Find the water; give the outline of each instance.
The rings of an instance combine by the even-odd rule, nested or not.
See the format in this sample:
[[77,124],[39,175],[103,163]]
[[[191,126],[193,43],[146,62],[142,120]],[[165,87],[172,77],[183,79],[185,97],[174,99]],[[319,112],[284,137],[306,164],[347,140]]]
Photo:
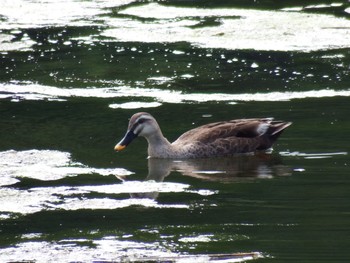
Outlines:
[[[346,262],[349,257],[350,234],[349,215],[349,123],[350,69],[349,48],[350,38],[349,5],[347,1],[329,2],[311,1],[306,5],[296,1],[279,2],[263,1],[202,1],[200,5],[193,1],[138,2],[134,1],[36,1],[1,1],[0,16],[0,257],[2,262],[112,262],[128,261],[193,262]],[[187,130],[206,123],[244,117],[270,117],[293,122],[276,144],[271,154],[202,160],[147,160],[146,141],[138,138],[124,152],[116,153],[112,149],[125,133],[129,116],[138,111],[148,111],[157,118],[166,137],[171,141]]]

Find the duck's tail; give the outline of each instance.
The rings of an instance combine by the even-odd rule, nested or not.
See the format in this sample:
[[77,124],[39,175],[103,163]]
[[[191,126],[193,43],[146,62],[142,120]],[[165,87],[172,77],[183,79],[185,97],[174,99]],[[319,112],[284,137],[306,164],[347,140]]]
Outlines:
[[290,126],[293,123],[291,122],[276,121],[272,121],[269,123],[269,127],[265,134],[262,137],[261,143],[257,150],[265,150],[270,149],[275,142],[286,128]]
[[292,122],[274,121],[273,121],[270,126],[268,133],[270,134],[270,136],[276,140],[281,134],[284,130],[292,124]]

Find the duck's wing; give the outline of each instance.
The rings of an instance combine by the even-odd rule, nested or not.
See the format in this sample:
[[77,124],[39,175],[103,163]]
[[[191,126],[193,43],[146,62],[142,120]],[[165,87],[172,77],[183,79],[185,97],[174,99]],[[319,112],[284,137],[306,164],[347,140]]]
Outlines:
[[205,143],[211,143],[219,139],[226,139],[234,137],[241,138],[252,138],[260,136],[267,132],[271,126],[275,123],[283,123],[281,122],[275,122],[270,118],[266,118],[264,119],[242,119],[226,121],[222,122],[218,122],[205,125],[199,127],[188,131],[180,136],[174,143],[192,143],[196,142]]

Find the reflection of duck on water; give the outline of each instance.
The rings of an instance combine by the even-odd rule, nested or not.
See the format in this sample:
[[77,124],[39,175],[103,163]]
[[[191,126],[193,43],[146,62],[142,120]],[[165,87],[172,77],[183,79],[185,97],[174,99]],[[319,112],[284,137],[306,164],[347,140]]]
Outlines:
[[[220,158],[184,159],[168,159],[148,158],[148,176],[144,179],[147,181],[163,182],[165,178],[172,172],[178,172],[185,176],[190,176],[199,179],[209,181],[216,181],[226,183],[244,180],[251,180],[257,178],[271,178],[277,176],[287,176],[291,175],[291,169],[281,163],[279,156],[275,156],[270,154],[263,153],[258,155],[250,155],[230,157]],[[143,193],[131,194],[132,197],[137,198],[146,198],[155,199],[159,196],[157,192],[153,192],[151,193]]]
[[258,119],[243,119],[220,122],[204,125],[189,131],[180,136],[175,142],[171,143],[164,137],[156,120],[149,114],[149,113],[141,112],[133,115],[130,120],[127,133],[121,141],[115,146],[115,150],[120,151],[124,149],[130,142],[138,136],[142,136],[146,138],[148,142],[148,153],[150,157],[159,158],[179,158],[183,159],[194,158],[220,157],[240,153],[249,153],[268,150],[278,138],[285,128],[292,124],[290,122],[274,121],[270,118]]
[[265,154],[217,158],[193,159],[182,159],[178,160],[174,159],[165,159],[149,158],[148,163],[149,169],[149,173],[145,180],[152,180],[160,182],[173,171],[179,172],[183,175],[210,181],[232,182],[239,180],[244,180],[256,178],[271,178],[275,176],[287,176],[291,174],[290,168],[282,165],[278,157],[273,155],[263,153]]

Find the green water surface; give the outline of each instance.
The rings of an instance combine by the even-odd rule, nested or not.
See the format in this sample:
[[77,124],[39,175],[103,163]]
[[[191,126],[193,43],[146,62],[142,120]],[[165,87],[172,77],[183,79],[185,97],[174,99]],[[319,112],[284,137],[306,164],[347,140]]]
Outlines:
[[[26,37],[36,42],[27,49],[0,50],[0,153],[4,161],[0,161],[0,262],[66,262],[175,261],[185,255],[256,253],[256,262],[345,262],[349,259],[350,233],[349,113],[350,65],[349,46],[310,51],[253,50],[200,47],[188,42],[165,43],[127,42],[103,36],[101,32],[112,25],[98,24],[105,17],[138,19],[145,23],[154,23],[149,19],[117,14],[121,10],[157,1],[131,1],[122,6],[106,6],[103,10],[111,11],[106,15],[97,15],[86,25],[58,25],[54,23],[38,27],[15,25],[0,28],[0,33],[13,35],[12,44]],[[272,154],[253,156],[240,156],[195,162],[165,162],[147,159],[147,143],[139,137],[123,153],[112,150],[125,133],[130,116],[139,111],[147,111],[156,117],[165,135],[171,142],[187,130],[206,123],[238,118],[269,117],[293,122],[276,143]],[[295,0],[282,4],[277,1],[163,1],[164,6],[190,8],[240,8],[275,11],[288,7],[309,7],[296,12],[332,16],[349,20],[348,1],[339,1],[339,6],[312,0],[308,5]],[[54,151],[69,154],[68,163],[55,166]],[[157,191],[148,191],[144,180],[160,184]],[[53,164],[32,157],[44,151]],[[214,19],[201,24],[204,28],[216,26],[222,22]],[[228,94],[233,99],[221,100],[211,99],[214,94]],[[102,170],[119,168],[131,174],[125,176],[120,170],[102,175]],[[136,102],[139,106],[130,109],[122,103]],[[64,171],[66,167],[95,170]],[[123,187],[127,190],[109,191],[107,187]],[[9,22],[0,9],[0,21]],[[96,89],[93,97],[84,93]],[[91,42],[81,39],[96,36]],[[148,107],[154,102],[159,102],[158,107]],[[16,180],[5,184],[5,179]],[[19,91],[29,86],[31,90]]]

